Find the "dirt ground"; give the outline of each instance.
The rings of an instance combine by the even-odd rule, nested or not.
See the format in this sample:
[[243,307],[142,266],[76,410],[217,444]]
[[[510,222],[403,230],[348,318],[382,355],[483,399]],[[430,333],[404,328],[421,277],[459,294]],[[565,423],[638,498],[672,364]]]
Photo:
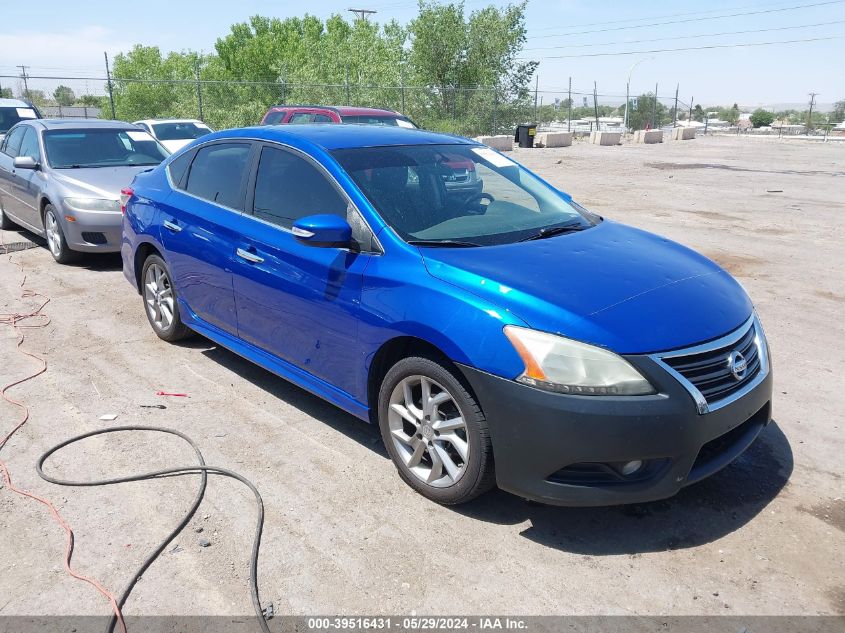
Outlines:
[[[210,464],[231,468],[252,479],[264,496],[266,519],[259,571],[262,598],[284,614],[774,614],[845,614],[845,510],[843,472],[845,389],[845,144],[712,137],[646,146],[599,147],[577,142],[572,148],[516,151],[513,156],[600,214],[668,236],[705,253],[737,276],[754,300],[770,340],[775,374],[774,421],[745,456],[717,475],[664,502],[589,510],[542,507],[496,491],[463,508],[439,508],[402,484],[382,447],[377,430],[200,337],[178,346],[158,341],[145,321],[140,300],[122,276],[119,257],[88,257],[79,266],[57,266],[43,246],[11,255],[27,274],[27,287],[49,295],[50,327],[29,332],[24,347],[47,356],[49,371],[10,392],[31,405],[32,419],[1,452],[17,485],[53,500],[76,532],[75,567],[118,592],[147,553],[176,523],[194,496],[195,477],[126,484],[109,488],[64,488],[43,482],[34,471],[38,454],[68,436],[109,425],[144,424],[176,427],[197,440]],[[248,588],[248,555],[255,513],[248,491],[234,482],[213,477],[198,515],[142,578],[125,608],[127,614],[252,614]],[[42,506],[3,489],[0,493],[0,614],[109,614],[108,603],[90,587],[66,576],[61,563],[65,537]],[[143,433],[88,440],[56,457],[49,469],[66,477],[93,478],[192,463],[191,449],[177,441]],[[20,271],[5,256],[0,259],[0,313],[21,312],[35,300],[19,298]],[[0,382],[6,384],[37,366],[17,353],[11,328],[0,326]],[[3,435],[17,417],[15,408],[0,402]],[[30,234],[6,231],[5,242],[33,239]],[[156,397],[161,390],[190,394],[188,399]],[[102,414],[117,414],[114,422],[99,421]],[[140,408],[163,402],[167,410]]]

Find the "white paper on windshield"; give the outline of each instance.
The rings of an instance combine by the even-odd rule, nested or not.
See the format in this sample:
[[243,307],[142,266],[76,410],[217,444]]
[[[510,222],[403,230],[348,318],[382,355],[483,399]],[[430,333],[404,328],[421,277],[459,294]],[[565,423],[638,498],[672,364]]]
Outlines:
[[485,147],[482,148],[474,147],[472,151],[486,161],[497,167],[506,167],[516,165],[513,161],[489,148]]
[[136,141],[151,141],[153,140],[152,136],[148,133],[144,131],[127,131],[127,134],[131,140]]
[[17,114],[19,118],[24,119],[33,119],[37,118],[34,110],[30,108],[16,108]]
[[415,126],[409,121],[408,121],[401,119],[396,119],[397,126],[403,128],[415,129]]

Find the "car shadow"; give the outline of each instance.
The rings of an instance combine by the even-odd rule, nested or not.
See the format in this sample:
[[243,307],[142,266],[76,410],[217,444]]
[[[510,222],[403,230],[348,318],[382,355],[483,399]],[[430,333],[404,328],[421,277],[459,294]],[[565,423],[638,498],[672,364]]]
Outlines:
[[114,253],[84,253],[82,258],[73,264],[94,272],[106,272],[118,270],[122,270],[122,260],[121,253],[116,252]]
[[[793,455],[788,441],[776,422],[772,421],[748,450],[726,468],[707,479],[683,489],[675,497],[655,502],[618,506],[590,508],[564,508],[530,502],[500,490],[494,490],[467,504],[453,507],[455,512],[483,521],[503,525],[516,525],[529,521],[529,526],[521,532],[522,536],[542,545],[577,554],[596,556],[643,553],[695,547],[720,539],[747,524],[774,499],[787,483],[793,470]],[[177,344],[200,350],[207,357],[281,401],[326,424],[381,456],[389,460],[377,426],[365,422],[203,337],[196,336]]]
[[709,543],[735,531],[750,521],[774,499],[787,483],[793,470],[793,457],[789,442],[776,422],[772,421],[749,449],[725,469],[706,479],[683,489],[675,496],[665,500],[631,505],[591,508],[562,508],[527,502],[507,493],[497,490],[466,506],[456,507],[458,512],[477,519],[494,523],[511,525],[529,521],[530,525],[520,534],[526,538],[546,546],[573,553],[594,556],[632,554],[690,548]]
[[273,397],[326,424],[381,456],[388,458],[377,426],[363,421],[304,389],[293,384],[284,379],[201,336],[195,336],[179,342],[178,345],[202,350],[203,355],[225,367],[239,377],[247,380]]

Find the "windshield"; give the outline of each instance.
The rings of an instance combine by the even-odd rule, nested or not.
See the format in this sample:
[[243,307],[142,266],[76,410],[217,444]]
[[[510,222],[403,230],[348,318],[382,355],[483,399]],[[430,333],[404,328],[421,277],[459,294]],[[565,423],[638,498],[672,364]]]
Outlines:
[[21,120],[37,118],[35,111],[31,108],[27,107],[0,107],[0,134],[4,134]]
[[53,130],[44,133],[44,144],[48,161],[51,167],[56,169],[73,168],[87,168],[125,166],[150,166],[158,164],[170,154],[146,132],[137,130],[103,129],[81,129],[79,130]]
[[160,141],[183,140],[188,140],[195,139],[210,133],[211,129],[204,125],[191,122],[169,122],[151,124],[155,135]]
[[417,128],[410,120],[390,115],[344,115],[342,118],[342,123],[355,124],[397,126],[407,128]]
[[487,246],[545,237],[565,231],[589,228],[599,220],[514,162],[486,147],[466,145],[416,145],[335,150],[333,155],[353,179],[387,223],[406,241],[448,246]]

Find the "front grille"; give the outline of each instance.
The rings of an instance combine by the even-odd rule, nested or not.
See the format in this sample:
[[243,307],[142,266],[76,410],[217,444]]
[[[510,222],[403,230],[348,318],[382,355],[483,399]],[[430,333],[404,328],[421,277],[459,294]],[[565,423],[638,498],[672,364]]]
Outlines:
[[[756,342],[757,332],[753,322],[738,341],[728,345],[690,355],[669,356],[662,358],[663,362],[680,374],[695,387],[709,404],[722,400],[739,391],[761,371],[760,351]],[[748,366],[739,379],[735,377],[730,368],[730,357],[733,352],[740,352]]]

